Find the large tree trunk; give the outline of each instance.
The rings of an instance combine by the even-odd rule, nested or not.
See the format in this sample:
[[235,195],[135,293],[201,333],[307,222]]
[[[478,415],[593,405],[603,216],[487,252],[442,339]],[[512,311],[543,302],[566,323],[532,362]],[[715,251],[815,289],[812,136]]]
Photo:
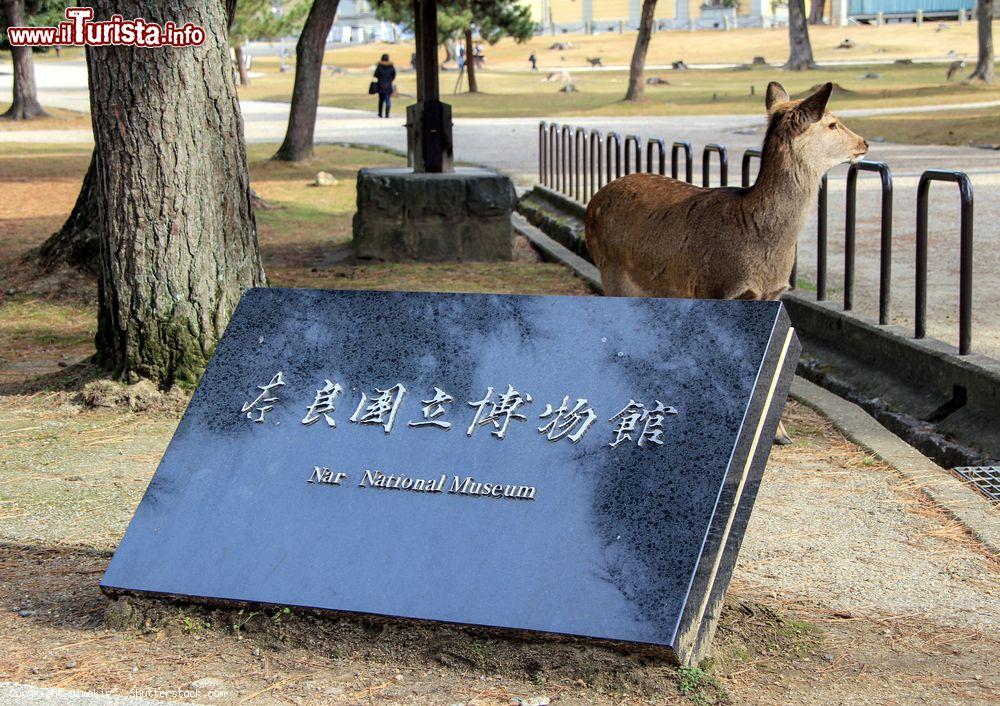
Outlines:
[[234,54],[237,65],[239,80],[241,86],[246,86],[250,84],[250,82],[246,68],[245,59],[243,52],[242,42],[234,47]]
[[975,69],[971,75],[969,80],[980,80],[992,85],[994,76],[994,57],[992,33],[993,7],[994,0],[978,0],[977,16],[978,20],[978,60]]
[[651,37],[656,5],[656,0],[643,0],[639,29],[631,61],[628,86],[625,101],[638,101],[643,98],[645,82],[644,77],[644,71],[647,53]]
[[466,50],[465,69],[467,73],[469,88],[469,93],[477,93],[478,89],[475,66],[475,59],[473,53],[473,37],[471,29],[466,29],[464,33]]
[[205,28],[206,42],[199,47],[140,50],[130,47],[95,47],[88,52],[98,188],[102,204],[97,349],[99,361],[126,381],[145,377],[165,386],[196,383],[244,289],[266,283],[261,267],[242,124],[228,52],[227,19],[221,0],[176,0],[167,7],[151,0],[96,0],[95,16],[105,20],[113,13],[155,21],[193,22]]
[[456,40],[452,37],[448,37],[444,42],[443,45],[445,52],[445,57],[443,63],[456,62],[457,58]]
[[812,0],[808,22],[811,25],[823,25],[825,7],[825,0]]
[[97,185],[98,175],[96,161],[96,150],[92,157],[79,194],[70,216],[59,231],[49,237],[40,249],[40,263],[43,269],[50,270],[62,264],[66,264],[96,275],[100,272],[100,201]]
[[297,43],[295,73],[289,120],[285,138],[274,159],[289,161],[296,161],[313,157],[313,144],[320,82],[325,44],[337,10],[339,0],[314,0]]
[[[12,120],[25,120],[47,115],[37,98],[37,87],[35,79],[32,48],[23,46],[17,47],[12,46],[10,50],[13,64],[13,92],[11,106],[0,118]],[[0,22],[4,27],[15,26],[26,26],[22,0],[0,0]]]
[[804,0],[788,0],[789,26],[790,56],[784,68],[795,71],[815,68],[804,7]]

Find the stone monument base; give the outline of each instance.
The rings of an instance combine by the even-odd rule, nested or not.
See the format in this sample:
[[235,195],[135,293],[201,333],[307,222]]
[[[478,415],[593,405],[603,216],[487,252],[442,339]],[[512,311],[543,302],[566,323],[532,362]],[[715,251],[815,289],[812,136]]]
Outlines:
[[512,261],[514,239],[510,218],[516,204],[516,194],[510,178],[493,170],[460,166],[452,173],[415,173],[408,168],[363,168],[357,174],[357,210],[353,222],[353,242],[357,258],[391,261]]

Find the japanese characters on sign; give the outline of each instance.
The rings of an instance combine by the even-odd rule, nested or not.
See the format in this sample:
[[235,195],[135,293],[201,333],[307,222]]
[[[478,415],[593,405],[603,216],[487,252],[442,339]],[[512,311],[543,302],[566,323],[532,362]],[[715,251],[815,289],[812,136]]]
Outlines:
[[[657,400],[650,407],[631,398],[627,405],[607,420],[613,426],[612,439],[607,445],[611,448],[633,443],[639,447],[664,445],[664,422],[667,417],[678,414],[676,409]],[[481,426],[492,426],[489,434],[500,440],[506,438],[513,422],[527,422],[526,407],[534,402],[530,394],[520,392],[508,383],[506,391],[498,393],[492,386],[488,387],[482,399],[466,403],[476,411],[465,433],[471,437]],[[545,424],[536,428],[548,441],[555,442],[565,439],[574,444],[578,444],[600,417],[585,398],[572,398],[566,395],[557,408],[548,402],[538,419]],[[381,426],[386,434],[391,434],[407,391],[402,383],[383,389],[375,388],[371,395],[364,391],[349,421],[357,424]],[[406,426],[450,431],[454,425],[447,418],[455,398],[436,385],[430,398],[421,400],[422,419],[408,421]],[[316,392],[301,421],[303,425],[311,425],[322,419],[333,429],[337,425],[333,415],[345,387],[328,379]],[[260,391],[253,401],[245,403],[239,411],[254,423],[263,423],[267,414],[280,402],[278,389],[286,384],[282,371],[278,371],[266,384],[256,386]]]

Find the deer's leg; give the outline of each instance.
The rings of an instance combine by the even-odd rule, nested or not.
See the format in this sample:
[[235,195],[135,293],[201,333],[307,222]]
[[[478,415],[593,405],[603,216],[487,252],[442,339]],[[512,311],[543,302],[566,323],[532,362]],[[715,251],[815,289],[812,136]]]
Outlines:
[[614,297],[625,296],[625,294],[622,290],[622,286],[620,274],[613,268],[608,268],[600,272],[604,296],[610,296]]

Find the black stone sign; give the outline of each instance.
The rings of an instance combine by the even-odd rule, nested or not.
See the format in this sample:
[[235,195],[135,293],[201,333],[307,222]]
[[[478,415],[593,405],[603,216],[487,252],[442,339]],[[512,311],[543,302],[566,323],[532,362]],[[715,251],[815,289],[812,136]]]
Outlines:
[[700,658],[712,635],[800,349],[780,303],[579,297],[555,297],[257,289],[246,292],[101,583],[107,593],[135,592],[229,601],[245,601],[566,634],[659,646],[686,663]]

